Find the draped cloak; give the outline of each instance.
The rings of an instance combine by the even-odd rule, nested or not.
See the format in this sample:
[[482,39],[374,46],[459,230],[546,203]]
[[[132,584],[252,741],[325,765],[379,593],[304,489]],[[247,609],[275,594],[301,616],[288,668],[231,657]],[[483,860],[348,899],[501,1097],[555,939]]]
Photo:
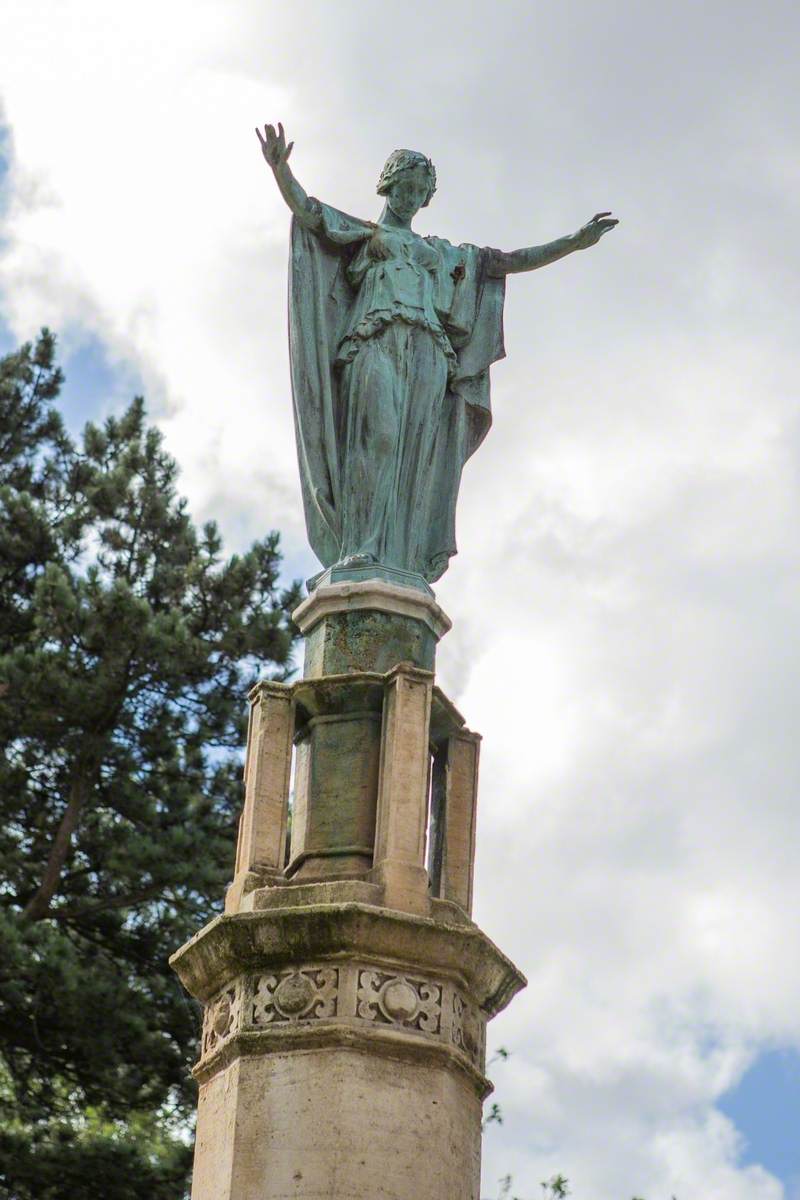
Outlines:
[[[289,280],[289,341],[296,438],[305,515],[310,545],[325,567],[340,561],[342,544],[343,424],[336,359],[343,339],[352,332],[357,293],[348,279],[347,265],[359,248],[375,234],[376,226],[311,199],[311,210],[320,220],[313,232],[293,218]],[[431,237],[423,240],[436,251],[439,263],[434,276],[434,304],[455,356],[447,387],[447,429],[443,429],[434,466],[440,500],[427,530],[428,561],[455,554],[455,507],[462,466],[484,439],[491,423],[489,367],[505,355],[503,336],[504,278],[492,278],[487,271],[489,251],[470,245],[455,246],[443,239]],[[425,572],[431,580],[442,571]]]

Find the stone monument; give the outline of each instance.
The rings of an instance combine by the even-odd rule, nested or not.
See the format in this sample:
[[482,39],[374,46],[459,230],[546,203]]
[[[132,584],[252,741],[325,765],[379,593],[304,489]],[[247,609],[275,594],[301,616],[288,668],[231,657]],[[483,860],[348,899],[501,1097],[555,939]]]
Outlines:
[[290,280],[290,350],[298,454],[309,540],[323,567],[293,617],[306,639],[303,675],[296,683],[261,682],[251,691],[243,802],[233,880],[220,915],[177,952],[172,963],[184,985],[204,1006],[192,1200],[479,1200],[482,1103],[492,1088],[485,1076],[485,1027],[526,981],[471,919],[480,739],[435,682],[435,646],[451,625],[430,589],[455,552],[455,509],[462,468],[490,427],[489,366],[503,355],[502,312],[506,274],[534,269],[594,243],[617,222],[602,212],[575,234],[547,245],[506,253],[416,236],[410,222],[435,191],[435,170],[424,154],[400,149],[389,157],[377,186],[386,203],[377,223],[356,219],[308,197],[290,172],[283,128],[267,126],[258,138],[293,217]]

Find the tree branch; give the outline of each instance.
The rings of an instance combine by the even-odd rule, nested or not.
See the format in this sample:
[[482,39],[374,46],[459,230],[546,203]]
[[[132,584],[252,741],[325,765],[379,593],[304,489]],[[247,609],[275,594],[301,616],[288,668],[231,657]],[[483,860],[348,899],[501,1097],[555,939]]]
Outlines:
[[[135,893],[115,896],[82,906],[60,908],[52,914],[55,919],[62,920],[79,921],[98,912],[121,908],[134,908],[145,902],[162,896],[170,886],[168,882],[161,881]],[[175,903],[172,897],[165,897],[169,903]]]
[[47,916],[51,902],[59,884],[62,871],[71,850],[72,836],[78,824],[79,818],[88,793],[88,779],[85,773],[79,773],[74,778],[70,788],[69,799],[55,837],[40,886],[25,907],[22,914],[25,919],[35,922]]

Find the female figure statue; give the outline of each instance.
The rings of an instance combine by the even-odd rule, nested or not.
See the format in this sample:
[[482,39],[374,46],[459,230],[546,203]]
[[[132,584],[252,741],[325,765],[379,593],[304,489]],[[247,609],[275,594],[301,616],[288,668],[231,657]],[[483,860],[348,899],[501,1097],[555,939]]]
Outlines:
[[373,563],[419,574],[430,583],[441,577],[455,551],[455,508],[463,465],[483,440],[490,426],[489,366],[504,355],[502,324],[505,275],[538,268],[595,243],[618,222],[601,212],[577,232],[546,245],[505,252],[416,235],[410,227],[415,214],[432,200],[437,178],[431,161],[416,151],[396,150],[387,159],[376,188],[386,202],[377,223],[354,218],[307,196],[287,164],[292,149],[280,125],[257,130],[263,154],[293,215],[289,299],[290,356],[297,443],[307,528],[312,548],[324,565]]

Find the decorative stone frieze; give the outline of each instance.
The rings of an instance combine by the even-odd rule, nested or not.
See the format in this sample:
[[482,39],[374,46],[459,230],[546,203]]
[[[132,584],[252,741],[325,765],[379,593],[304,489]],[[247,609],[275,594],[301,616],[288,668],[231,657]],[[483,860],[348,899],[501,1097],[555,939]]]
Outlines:
[[239,978],[207,1004],[204,1020],[201,1063],[213,1058],[235,1033],[264,1034],[268,1040],[259,1045],[262,1052],[270,1053],[269,1033],[292,1027],[298,1030],[319,1028],[320,1024],[360,1028],[380,1036],[381,1029],[409,1035],[426,1043],[437,1042],[456,1048],[479,1073],[484,1067],[486,1017],[458,986],[449,980],[351,962],[343,965],[315,964],[296,966]]
[[485,1041],[486,1021],[461,993],[455,988],[452,993],[452,1020],[450,1034],[452,1043],[459,1049],[474,1063],[482,1067],[485,1061]]
[[339,969],[334,967],[321,967],[317,968],[288,969],[276,974],[269,974],[253,979],[253,1000],[251,1008],[251,1023],[255,1026],[283,1022],[329,1018],[336,1016],[337,1010],[339,979]]
[[241,1006],[241,984],[238,982],[223,991],[213,1002],[206,1006],[204,1014],[202,1038],[202,1053],[205,1057],[215,1052],[223,1042],[227,1040],[231,1034],[238,1029]]
[[362,1019],[395,1025],[438,1035],[441,1028],[441,1007],[442,985],[404,975],[388,974],[377,970],[367,969],[358,972],[358,998],[357,1015]]

